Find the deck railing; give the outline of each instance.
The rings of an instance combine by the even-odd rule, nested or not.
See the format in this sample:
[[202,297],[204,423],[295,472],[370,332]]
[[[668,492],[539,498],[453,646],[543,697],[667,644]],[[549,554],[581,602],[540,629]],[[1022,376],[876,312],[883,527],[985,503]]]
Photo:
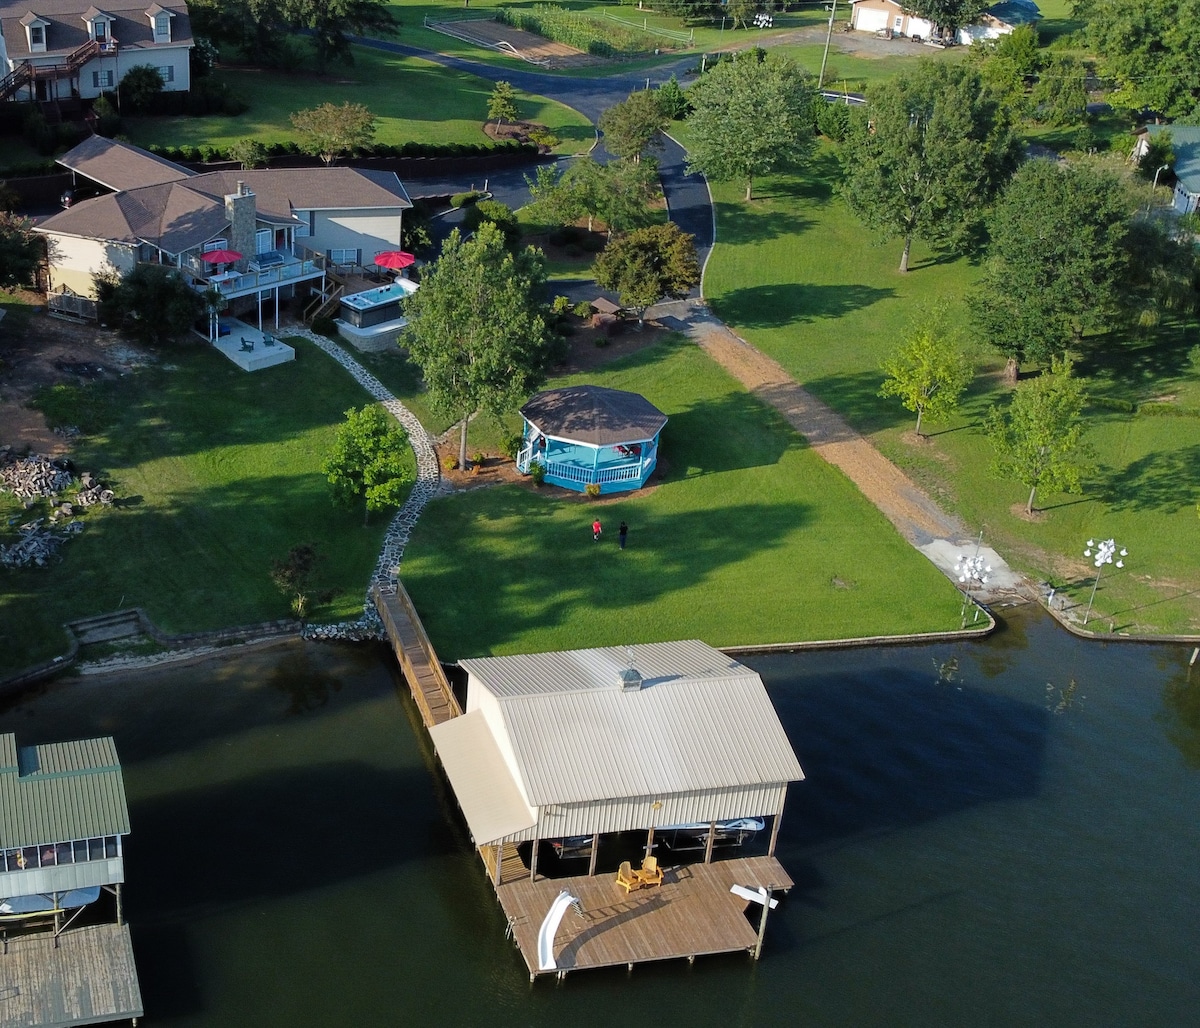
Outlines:
[[517,469],[527,475],[533,462],[540,465],[545,469],[546,478],[586,485],[640,480],[647,468],[655,466],[657,446],[650,446],[639,459],[623,464],[592,468],[564,462],[559,462],[547,458],[544,451],[534,453],[530,445],[526,445],[517,455]]
[[215,286],[223,295],[234,296],[314,277],[326,272],[326,256],[299,245],[290,248],[282,247],[276,251],[284,255],[284,262],[272,267],[252,269],[254,258],[238,261],[237,265],[246,265],[244,270],[238,268],[215,281],[213,265],[192,254],[182,255],[181,268],[193,277],[195,287],[202,291]]

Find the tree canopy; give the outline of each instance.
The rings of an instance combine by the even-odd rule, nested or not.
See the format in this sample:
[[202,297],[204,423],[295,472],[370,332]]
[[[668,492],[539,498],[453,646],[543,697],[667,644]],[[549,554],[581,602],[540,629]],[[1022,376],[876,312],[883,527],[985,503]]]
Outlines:
[[807,74],[789,58],[771,53],[746,51],[718,63],[689,90],[694,110],[688,119],[691,136],[687,167],[717,181],[744,181],[746,202],[752,200],[754,179],[780,167],[801,165],[810,159],[815,143],[813,132],[813,91]]
[[8,211],[0,211],[0,287],[5,289],[31,284],[38,264],[45,251],[44,237],[39,236],[33,232],[31,223],[28,219],[15,215]]
[[404,303],[408,325],[400,342],[422,371],[435,411],[460,422],[459,465],[467,464],[467,434],[469,417],[481,410],[498,417],[522,403],[543,381],[549,356],[544,319],[537,295],[546,278],[541,253],[530,247],[515,255],[506,250],[501,230],[485,221],[472,239],[464,241],[456,229],[446,241],[439,259],[424,271],[420,290]]
[[588,230],[592,231],[595,218],[604,221],[610,232],[625,231],[645,225],[649,218],[649,205],[657,196],[660,187],[655,162],[648,160],[640,162],[618,161],[603,166],[588,156],[576,160],[561,174],[551,165],[538,167],[535,178],[526,177],[536,215],[559,224],[567,224],[583,217],[588,218]]
[[990,0],[905,0],[904,7],[909,13],[931,21],[941,29],[955,35],[959,28],[976,22],[981,14],[991,5]]
[[1091,449],[1082,441],[1084,427],[1081,417],[1086,398],[1083,383],[1072,376],[1072,365],[1068,358],[1055,358],[1050,372],[1018,385],[1006,409],[997,405],[990,410],[984,426],[995,448],[994,473],[1001,477],[1014,479],[1030,488],[1025,512],[1032,514],[1037,489],[1044,486],[1075,494],[1082,491],[1082,478],[1092,465]]
[[613,237],[595,262],[595,279],[601,287],[617,292],[623,306],[636,309],[643,315],[645,309],[664,296],[683,298],[700,281],[700,272],[693,236],[682,232],[675,223],[667,222]]
[[943,250],[961,252],[974,244],[987,206],[1017,165],[1020,150],[1004,111],[983,86],[978,71],[968,65],[922,60],[915,67],[869,89],[866,107],[855,112],[840,156],[844,174],[841,192],[853,213],[884,237],[904,239],[899,271],[906,272],[912,240],[918,237]]
[[913,326],[904,340],[883,362],[882,369],[887,377],[880,390],[880,397],[898,396],[905,408],[917,414],[916,435],[920,437],[923,417],[942,421],[957,410],[961,396],[973,377],[972,363],[947,328],[945,315],[935,311]]
[[137,264],[122,276],[100,273],[93,277],[102,320],[143,343],[162,344],[176,340],[189,331],[195,322],[203,317],[205,306],[204,298],[182,278],[177,270],[165,265]]
[[303,146],[306,151],[320,157],[326,165],[331,165],[335,159],[371,143],[376,129],[374,115],[363,105],[346,101],[340,107],[328,102],[315,108],[298,111],[290,115],[292,126],[303,136]]
[[631,158],[637,162],[647,149],[662,147],[660,133],[670,121],[658,92],[643,90],[633,93],[625,100],[602,112],[598,121],[598,126],[604,135],[604,146],[609,153],[622,158]]
[[1110,102],[1136,110],[1147,108],[1172,117],[1189,114],[1200,106],[1200,0],[1074,0],[1074,16],[1086,23],[1086,41],[1104,57],[1105,70],[1117,80],[1118,87],[1109,97]]
[[360,409],[351,408],[345,412],[345,421],[338,429],[334,445],[320,468],[329,482],[335,503],[350,507],[364,501],[364,526],[371,512],[399,506],[403,501],[405,489],[413,479],[410,463],[405,459],[408,442],[407,433],[380,405],[370,404]]
[[1128,265],[1126,239],[1132,204],[1124,186],[1113,174],[1084,165],[1063,167],[1048,159],[1028,161],[1015,175],[987,220],[990,237],[984,274],[973,304],[974,319],[983,337],[1009,359],[1009,376],[1014,379],[1021,362],[1044,361],[1062,352],[1087,329],[1099,327],[1113,317],[1119,305],[1119,282]]
[[496,83],[488,99],[488,118],[496,120],[497,129],[503,121],[515,121],[519,114],[516,102],[516,93],[511,83],[501,80]]

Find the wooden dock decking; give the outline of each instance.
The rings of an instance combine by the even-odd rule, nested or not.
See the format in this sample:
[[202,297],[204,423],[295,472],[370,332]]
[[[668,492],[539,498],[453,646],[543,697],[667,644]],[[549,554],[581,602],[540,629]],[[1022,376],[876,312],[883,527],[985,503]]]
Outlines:
[[[753,888],[761,885],[786,892],[794,882],[775,857],[751,857],[669,867],[662,885],[624,893],[612,873],[531,881],[527,877],[495,887],[532,979],[535,975],[659,960],[753,950],[757,940],[758,909],[746,918],[747,901],[729,892],[733,883]],[[538,930],[555,897],[565,888],[580,900],[584,918],[569,910],[558,930],[555,948],[558,971],[543,972],[538,970],[537,943]]]
[[0,961],[3,979],[0,983],[0,1028],[56,1028],[143,1017],[142,1002],[128,926],[104,924],[67,930],[58,935],[58,948],[51,932],[14,936],[5,941]]
[[395,595],[385,594],[377,588],[372,592],[373,600],[427,729],[461,715],[462,710],[405,588],[397,581]]

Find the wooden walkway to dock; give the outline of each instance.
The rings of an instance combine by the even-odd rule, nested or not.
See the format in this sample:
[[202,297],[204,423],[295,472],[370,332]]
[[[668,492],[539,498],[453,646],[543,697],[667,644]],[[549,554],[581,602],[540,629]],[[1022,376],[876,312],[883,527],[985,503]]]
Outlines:
[[461,715],[462,710],[404,586],[397,580],[395,594],[384,593],[378,587],[372,591],[372,598],[427,729]]
[[67,930],[59,934],[57,948],[52,931],[8,937],[0,952],[0,1028],[59,1028],[143,1017],[142,1002],[128,926],[104,924]]
[[[729,892],[733,884],[787,891],[794,882],[775,857],[749,857],[667,868],[663,885],[625,893],[612,874],[531,880],[526,875],[495,888],[532,979],[537,975],[658,960],[753,950],[757,940],[758,906],[746,917],[747,901]],[[584,917],[569,910],[557,932],[555,950],[558,971],[543,972],[538,970],[537,937],[541,923],[555,898],[564,889],[579,898]]]

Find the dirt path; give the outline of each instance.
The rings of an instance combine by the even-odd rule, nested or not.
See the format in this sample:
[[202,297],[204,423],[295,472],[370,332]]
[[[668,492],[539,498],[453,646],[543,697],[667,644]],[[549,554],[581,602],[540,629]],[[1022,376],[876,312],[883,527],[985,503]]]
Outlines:
[[[843,472],[898,530],[900,534],[950,577],[956,579],[954,567],[960,553],[977,542],[958,519],[948,514],[842,418],[792,379],[781,365],[734,334],[695,300],[662,312],[663,321],[684,332],[758,398],[780,412],[794,429],[802,434],[820,457]],[[979,550],[992,569],[986,593],[989,597],[1015,592],[1027,594],[1029,587],[1022,576],[1012,571],[995,551],[984,545]]]

